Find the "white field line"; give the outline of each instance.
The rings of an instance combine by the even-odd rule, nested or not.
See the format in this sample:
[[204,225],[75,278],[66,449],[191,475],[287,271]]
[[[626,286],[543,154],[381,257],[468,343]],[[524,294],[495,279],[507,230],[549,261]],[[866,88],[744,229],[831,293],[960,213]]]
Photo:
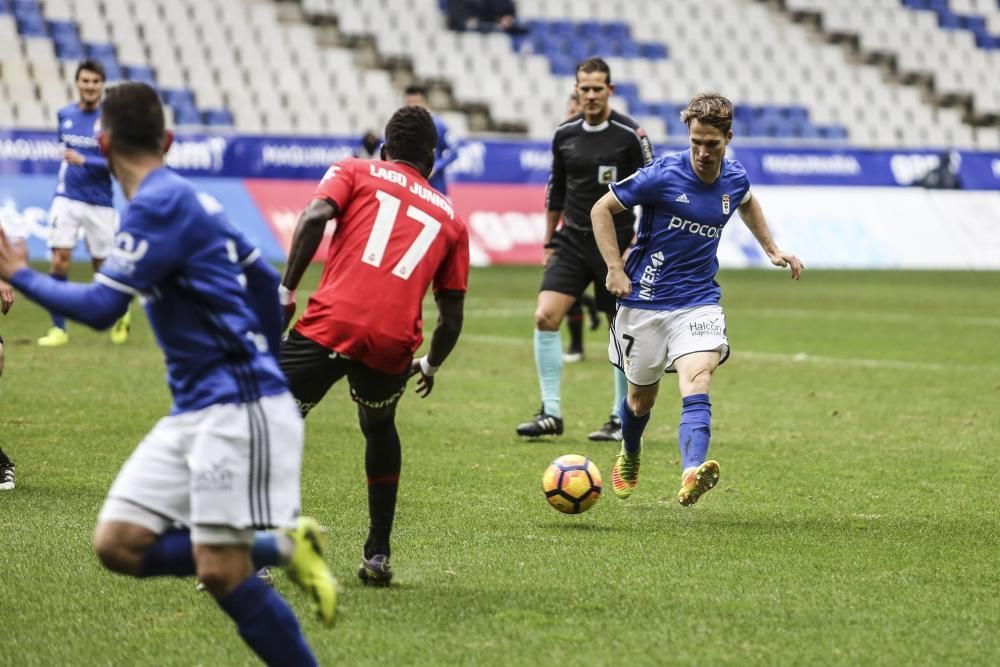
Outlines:
[[[739,313],[740,317],[759,317],[781,319],[840,321],[844,320],[897,323],[908,324],[932,320],[934,316],[903,313],[883,313],[856,311],[820,311],[797,309],[755,309],[737,308],[725,308],[726,312]],[[487,308],[472,307],[464,309],[466,316],[488,319],[523,318],[533,319],[533,308]],[[1000,317],[991,317],[946,316],[950,323],[962,324],[971,326],[1000,327]]]
[[[952,372],[957,370],[1000,371],[1000,366],[903,361],[849,357],[837,357],[814,355],[801,352],[793,354],[785,354],[737,349],[733,349],[733,359],[778,363],[805,363],[856,368],[886,369],[912,371]],[[515,347],[520,345],[529,350],[532,346],[531,338],[527,336],[506,336],[475,334],[463,334],[459,340],[474,343]],[[587,344],[587,349],[593,348],[597,349],[607,347],[595,341]]]

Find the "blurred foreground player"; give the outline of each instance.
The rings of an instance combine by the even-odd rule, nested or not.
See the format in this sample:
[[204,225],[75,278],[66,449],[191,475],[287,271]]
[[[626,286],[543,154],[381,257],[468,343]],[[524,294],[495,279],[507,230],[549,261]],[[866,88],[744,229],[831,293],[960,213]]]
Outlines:
[[[95,531],[95,551],[106,569],[137,577],[197,575],[255,653],[267,664],[316,665],[294,614],[277,592],[255,576],[255,566],[286,565],[291,578],[311,594],[320,619],[330,624],[335,616],[335,583],[320,555],[320,529],[313,519],[298,518],[303,425],[275,356],[281,338],[281,310],[277,298],[278,276],[243,235],[227,222],[219,202],[164,166],[164,155],[173,138],[164,128],[163,108],[156,90],[144,83],[123,83],[109,90],[102,110],[100,147],[130,204],[108,261],[87,285],[57,281],[29,269],[0,234],[0,274],[33,301],[96,328],[106,328],[125,312],[133,296],[144,296],[149,322],[165,355],[173,406],[129,457],[109,491]],[[272,527],[285,529],[255,536],[255,530]]]

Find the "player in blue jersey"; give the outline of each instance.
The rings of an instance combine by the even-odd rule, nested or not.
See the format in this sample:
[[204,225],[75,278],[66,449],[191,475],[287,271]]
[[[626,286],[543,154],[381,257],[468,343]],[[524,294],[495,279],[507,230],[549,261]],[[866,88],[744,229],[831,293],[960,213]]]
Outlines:
[[[111,250],[120,219],[112,204],[112,184],[107,162],[98,149],[97,136],[99,129],[100,103],[104,88],[105,70],[99,61],[85,59],[77,66],[75,80],[80,100],[58,110],[58,139],[65,146],[56,189],[49,213],[49,246],[51,250],[51,276],[60,282],[67,279],[73,249],[77,244],[81,228],[96,272]],[[51,312],[52,325],[47,334],[38,340],[39,345],[49,347],[64,345],[69,341],[65,319],[60,313]],[[112,329],[111,340],[120,345],[127,340],[131,316],[127,311]]]
[[[285,564],[292,579],[309,591],[321,620],[332,623],[335,611],[335,583],[320,554],[320,529],[314,520],[298,517],[304,425],[276,358],[282,327],[282,312],[277,296],[279,277],[241,233],[228,223],[219,203],[164,166],[164,155],[173,137],[164,129],[163,107],[156,91],[144,83],[124,83],[109,90],[102,110],[100,146],[129,203],[112,253],[90,285],[61,282],[30,270],[0,235],[0,279],[7,279],[27,297],[66,316],[97,328],[107,328],[124,312],[133,296],[142,296],[150,324],[165,357],[173,407],[131,454],[109,491],[95,530],[95,551],[107,569],[138,577],[196,575],[234,622],[243,640],[268,664],[316,665],[296,618],[284,600],[255,574],[255,567]],[[282,530],[254,534],[272,526]]]
[[[438,138],[434,153],[435,161],[433,169],[428,181],[432,187],[447,196],[447,187],[446,168],[458,158],[459,143],[453,136],[447,126],[438,115],[432,114]],[[418,106],[429,110],[427,94],[427,89],[419,85],[410,85],[405,90],[405,105],[410,106]]]
[[[609,355],[611,363],[624,371],[629,390],[621,408],[623,445],[612,470],[612,488],[619,498],[630,496],[638,481],[641,439],[658,392],[660,379],[666,371],[676,373],[683,405],[679,425],[679,443],[682,460],[682,483],[677,500],[688,507],[719,481],[719,463],[707,459],[711,421],[710,384],[713,373],[730,354],[724,314],[720,306],[720,287],[714,278],[719,267],[717,253],[722,229],[736,210],[774,265],[790,268],[792,278],[798,280],[804,267],[799,258],[777,247],[742,165],[724,156],[732,135],[732,103],[716,93],[701,93],[692,99],[681,118],[689,127],[690,150],[667,155],[610,186],[610,191],[595,204],[591,214],[595,237],[608,268],[606,287],[618,298],[619,307],[611,329]],[[624,262],[618,250],[612,215],[640,204],[643,211],[635,245]]]

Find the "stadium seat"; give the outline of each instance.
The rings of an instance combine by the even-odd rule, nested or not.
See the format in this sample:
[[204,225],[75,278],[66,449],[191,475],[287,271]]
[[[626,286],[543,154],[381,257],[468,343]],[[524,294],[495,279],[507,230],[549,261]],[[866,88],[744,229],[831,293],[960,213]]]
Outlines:
[[[172,102],[178,121],[250,131],[312,132],[344,128],[345,118],[378,127],[399,104],[401,95],[385,69],[359,67],[351,48],[320,46],[316,27],[293,18],[295,6],[311,19],[333,18],[341,37],[371,37],[379,57],[410,58],[418,78],[445,81],[457,101],[486,104],[495,120],[526,125],[531,136],[547,138],[562,115],[578,61],[596,53],[608,58],[618,87],[614,104],[644,119],[654,141],[687,133],[677,111],[697,91],[715,87],[737,102],[735,132],[748,137],[808,142],[849,140],[860,145],[907,145],[932,140],[982,145],[996,135],[973,130],[959,115],[943,114],[951,129],[936,128],[938,109],[917,87],[887,79],[879,67],[854,61],[842,45],[824,43],[790,18],[793,12],[815,12],[823,32],[855,36],[863,51],[890,54],[901,72],[932,76],[936,95],[969,100],[978,116],[1000,115],[1000,4],[991,0],[786,0],[776,9],[752,0],[675,0],[653,3],[608,3],[591,0],[538,0],[518,5],[528,34],[516,37],[448,32],[438,3],[426,0],[199,0],[0,0],[0,43],[45,42],[28,55],[27,77],[35,82],[38,106],[56,103],[56,88],[39,86],[40,77],[53,77],[86,55],[101,60],[111,81],[127,78],[145,80],[186,100]],[[702,36],[677,26],[698,25],[710,17],[726,37],[727,48],[706,60]],[[0,52],[5,82],[13,54]],[[889,105],[870,105],[870,99],[891,100]],[[254,110],[236,109],[236,104],[257,104]],[[887,126],[879,130],[861,129],[874,124]]]

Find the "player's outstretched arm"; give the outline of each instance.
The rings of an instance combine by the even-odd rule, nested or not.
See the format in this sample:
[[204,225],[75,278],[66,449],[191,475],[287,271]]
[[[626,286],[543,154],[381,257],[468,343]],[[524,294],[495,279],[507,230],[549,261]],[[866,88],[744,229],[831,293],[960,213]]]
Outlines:
[[46,275],[38,273],[27,267],[26,261],[19,249],[8,241],[5,234],[0,230],[0,280],[7,281],[31,300],[46,308],[97,329],[108,329],[127,311],[133,295],[116,290],[96,282],[84,285],[57,281]]
[[433,388],[434,381],[433,376],[454,348],[460,336],[464,318],[464,292],[449,290],[442,290],[434,294],[439,313],[437,322],[431,338],[428,354],[422,358],[414,360],[411,369],[411,374],[419,374],[417,393],[423,397],[429,395]]
[[767,224],[761,207],[756,196],[751,196],[746,202],[740,205],[738,210],[744,223],[754,236],[773,264],[780,267],[789,267],[791,272],[791,278],[795,280],[799,279],[802,271],[805,267],[801,260],[791,253],[783,251],[777,247]]
[[591,209],[591,218],[596,244],[608,268],[606,287],[611,294],[616,297],[626,297],[631,291],[631,281],[624,271],[624,263],[618,245],[613,216],[626,209],[609,190]]

